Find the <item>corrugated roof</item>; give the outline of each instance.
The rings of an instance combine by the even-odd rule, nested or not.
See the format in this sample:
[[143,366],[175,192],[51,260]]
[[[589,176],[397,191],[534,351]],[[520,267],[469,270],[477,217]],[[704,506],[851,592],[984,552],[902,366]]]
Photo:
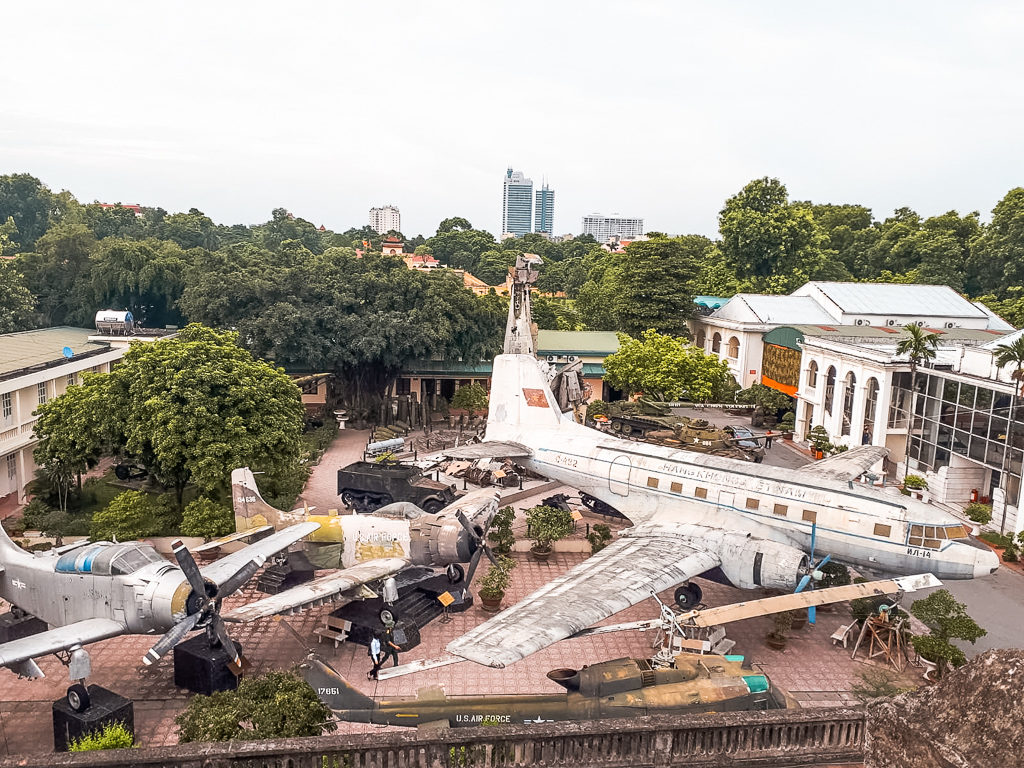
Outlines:
[[979,318],[987,316],[984,312],[948,286],[936,285],[869,283],[812,281],[796,291],[797,295],[804,295],[810,287],[815,288],[834,302],[844,313],[855,314],[896,315],[934,317],[942,316]]
[[596,355],[609,355],[618,351],[619,344],[616,332],[606,331],[567,331],[539,330],[538,335],[538,354],[579,354],[592,353]]
[[63,354],[63,347],[70,347],[74,357],[104,351],[110,348],[110,344],[99,342],[90,342],[87,337],[97,335],[95,330],[70,327],[54,327],[0,335],[0,376],[24,369],[61,364],[68,361]]
[[972,302],[975,306],[989,317],[988,328],[993,330],[1002,331],[1009,333],[1015,330],[1014,326],[1003,319],[990,309],[982,302],[977,301]]
[[983,348],[994,351],[998,346],[1011,344],[1019,338],[1024,337],[1024,329],[1003,335],[983,345]]
[[715,312],[713,316],[726,318],[742,319],[739,315],[741,311],[737,304],[745,305],[755,317],[757,322],[768,323],[783,323],[787,325],[825,323],[833,322],[834,318],[824,311],[813,298],[802,296],[783,296],[756,294],[738,294],[723,308]]
[[[869,340],[873,343],[889,341],[895,344],[907,333],[903,327],[872,326],[840,325],[815,325],[795,325],[791,326],[806,336]],[[946,328],[924,328],[923,330],[938,334],[941,343],[953,341],[966,341],[986,342],[1003,337],[1002,332],[985,329]]]

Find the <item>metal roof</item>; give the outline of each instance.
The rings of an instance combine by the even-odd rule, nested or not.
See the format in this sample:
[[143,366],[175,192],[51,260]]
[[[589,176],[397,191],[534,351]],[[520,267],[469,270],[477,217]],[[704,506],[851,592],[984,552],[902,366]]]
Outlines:
[[898,315],[934,317],[941,316],[980,318],[988,315],[948,286],[934,285],[837,282],[812,281],[796,291],[797,295],[807,295],[811,289],[816,289],[838,306],[843,313],[853,314]]
[[1024,328],[1001,336],[983,345],[983,348],[994,351],[998,347],[1002,345],[1007,345],[1011,344],[1019,338],[1024,337]]
[[[0,335],[0,377],[9,378],[9,374],[28,369],[39,369],[62,364],[77,358],[109,350],[110,344],[102,342],[90,342],[88,337],[97,335],[95,330],[70,327],[53,327]],[[73,353],[71,358],[66,358],[63,353],[64,347],[69,347]]]
[[728,303],[711,316],[742,321],[749,321],[744,315],[744,306],[753,317],[753,322],[788,324],[808,324],[833,322],[834,318],[830,315],[811,297],[798,296],[751,294],[738,294]]
[[607,331],[568,331],[538,330],[538,354],[567,354],[603,356],[614,354],[619,348],[619,341],[615,332]]

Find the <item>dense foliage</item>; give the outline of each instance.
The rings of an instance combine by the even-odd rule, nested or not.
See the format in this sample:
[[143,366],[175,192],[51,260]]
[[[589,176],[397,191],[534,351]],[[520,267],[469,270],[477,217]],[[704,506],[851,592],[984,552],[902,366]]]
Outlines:
[[639,393],[653,400],[678,400],[684,397],[698,403],[716,400],[732,379],[726,363],[679,338],[661,334],[650,329],[643,332],[639,339],[619,333],[620,349],[605,359],[605,380],[612,386],[629,393]]
[[939,589],[923,599],[917,600],[911,605],[911,613],[930,629],[930,635],[912,637],[912,641],[915,648],[922,657],[938,664],[940,676],[946,664],[956,667],[962,666],[966,661],[966,656],[960,648],[950,643],[951,638],[974,643],[981,637],[987,634],[966,612],[966,606],[955,599],[947,589]]
[[125,723],[114,721],[106,724],[97,730],[88,732],[80,738],[71,740],[68,745],[68,751],[72,753],[111,749],[119,749],[130,748],[135,745],[135,736]]

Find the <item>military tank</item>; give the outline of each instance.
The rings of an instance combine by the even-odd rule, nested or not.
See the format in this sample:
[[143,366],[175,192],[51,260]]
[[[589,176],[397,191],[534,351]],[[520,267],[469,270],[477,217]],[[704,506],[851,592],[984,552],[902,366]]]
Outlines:
[[360,513],[369,513],[394,502],[411,502],[428,513],[436,513],[456,499],[456,488],[454,484],[444,484],[423,475],[418,467],[392,462],[372,462],[358,461],[338,470],[337,482],[338,492],[344,505]]

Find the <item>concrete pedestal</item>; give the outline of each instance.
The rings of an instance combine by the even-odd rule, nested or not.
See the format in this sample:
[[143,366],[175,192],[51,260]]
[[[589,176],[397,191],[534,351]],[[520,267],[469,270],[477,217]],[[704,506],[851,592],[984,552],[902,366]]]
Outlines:
[[47,624],[36,617],[24,615],[16,617],[11,611],[0,614],[0,644],[30,636],[48,630]]
[[[176,646],[173,652],[174,670],[174,684],[195,693],[210,695],[217,691],[233,690],[237,688],[240,675],[236,675],[228,666],[229,656],[221,647],[211,648],[207,635],[203,633]],[[237,652],[241,655],[241,645],[235,642]]]
[[64,696],[52,704],[54,748],[57,752],[68,752],[69,742],[96,731],[111,723],[120,722],[134,733],[134,710],[132,701],[100,686],[91,685],[87,688],[91,702],[90,706],[82,712],[74,712]]

